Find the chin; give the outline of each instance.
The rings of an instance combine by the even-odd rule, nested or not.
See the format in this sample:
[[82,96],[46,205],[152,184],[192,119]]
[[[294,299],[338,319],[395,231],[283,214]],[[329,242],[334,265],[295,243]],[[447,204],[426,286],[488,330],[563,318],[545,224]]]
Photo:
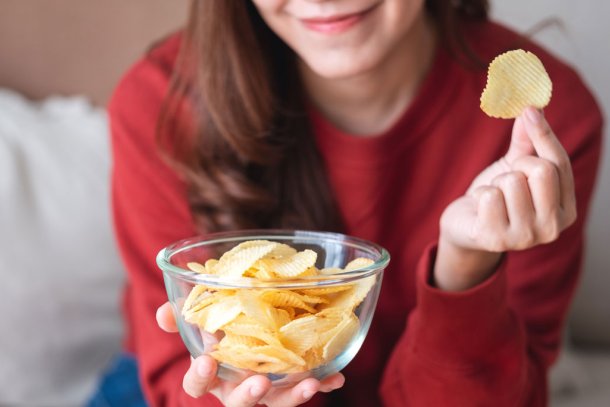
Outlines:
[[375,66],[377,59],[373,57],[356,57],[349,55],[351,56],[343,56],[339,58],[319,58],[314,61],[304,61],[310,71],[311,71],[316,75],[328,79],[346,79],[358,76],[364,74]]

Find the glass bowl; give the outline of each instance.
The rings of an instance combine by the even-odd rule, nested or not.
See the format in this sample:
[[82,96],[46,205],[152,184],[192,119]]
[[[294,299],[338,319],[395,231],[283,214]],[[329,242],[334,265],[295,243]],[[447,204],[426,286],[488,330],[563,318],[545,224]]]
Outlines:
[[[367,334],[377,302],[384,270],[390,259],[388,252],[378,245],[361,239],[337,233],[291,230],[250,230],[246,231],[219,233],[179,241],[161,250],[157,257],[157,263],[162,271],[169,300],[172,306],[181,337],[193,358],[210,353],[219,361],[217,375],[222,379],[239,383],[252,374],[262,374],[268,377],[274,386],[291,385],[311,376],[320,380],[343,369],[353,358],[360,348]],[[306,273],[298,277],[262,280],[250,277],[230,277],[205,272],[203,265],[210,259],[218,259],[226,252],[241,243],[254,240],[283,243],[299,251],[310,250],[316,252],[314,274]],[[207,322],[187,309],[200,311],[206,309]],[[358,257],[371,260],[353,262],[348,271],[340,270]],[[256,325],[257,321],[254,317],[261,317],[261,326]],[[214,311],[215,323],[209,322]],[[214,305],[217,309],[212,311],[209,305]]]

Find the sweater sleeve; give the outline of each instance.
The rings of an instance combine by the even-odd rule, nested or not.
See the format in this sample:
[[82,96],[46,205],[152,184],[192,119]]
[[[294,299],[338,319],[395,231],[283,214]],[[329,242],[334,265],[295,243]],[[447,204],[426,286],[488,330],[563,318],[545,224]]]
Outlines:
[[209,395],[196,400],[188,396],[182,389],[182,379],[189,365],[189,355],[178,334],[165,333],[157,326],[155,317],[156,309],[167,300],[162,274],[154,262],[158,251],[170,243],[196,234],[186,199],[185,187],[181,181],[159,156],[155,140],[155,129],[162,102],[168,88],[168,74],[152,61],[144,59],[128,72],[118,86],[109,105],[113,158],[112,177],[112,202],[115,233],[119,248],[128,276],[124,300],[124,306],[128,328],[128,347],[137,357],[141,381],[146,398],[151,406],[220,406],[216,398]]
[[436,249],[434,244],[429,246],[419,263],[417,273],[417,305],[408,318],[407,327],[393,353],[384,373],[381,392],[386,405],[393,406],[547,406],[547,371],[556,358],[559,349],[563,322],[578,279],[583,254],[584,228],[599,161],[602,121],[598,106],[577,77],[566,77],[566,97],[547,112],[547,118],[570,156],[575,178],[578,220],[561,234],[555,242],[523,251],[508,253],[494,275],[479,285],[464,292],[455,293],[443,292],[430,285]]

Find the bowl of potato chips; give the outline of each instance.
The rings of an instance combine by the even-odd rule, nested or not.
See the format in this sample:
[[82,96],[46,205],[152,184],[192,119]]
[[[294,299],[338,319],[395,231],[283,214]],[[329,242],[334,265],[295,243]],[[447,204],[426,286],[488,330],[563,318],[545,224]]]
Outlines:
[[266,375],[275,386],[290,385],[309,377],[322,379],[343,369],[353,358],[360,348],[368,331],[377,302],[384,270],[390,259],[388,252],[376,243],[337,233],[287,230],[254,230],[219,233],[179,241],[161,250],[156,261],[163,272],[168,297],[174,312],[181,337],[193,358],[206,353],[219,362],[217,374],[221,379],[238,382],[253,374]]

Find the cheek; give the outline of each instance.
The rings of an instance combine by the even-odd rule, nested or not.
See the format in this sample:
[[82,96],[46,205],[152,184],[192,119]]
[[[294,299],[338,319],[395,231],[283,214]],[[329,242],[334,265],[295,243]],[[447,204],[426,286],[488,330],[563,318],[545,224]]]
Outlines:
[[[274,31],[280,38],[285,35],[283,27],[285,25],[286,15],[284,11],[286,4],[289,0],[251,0],[259,14],[272,31]],[[231,2],[235,0],[227,0]],[[244,0],[236,0],[240,2]]]
[[[261,14],[266,13],[278,12],[284,7],[288,0],[245,0],[247,1],[251,1]],[[245,1],[243,0],[237,0],[240,1]],[[228,0],[233,1],[235,0]]]

